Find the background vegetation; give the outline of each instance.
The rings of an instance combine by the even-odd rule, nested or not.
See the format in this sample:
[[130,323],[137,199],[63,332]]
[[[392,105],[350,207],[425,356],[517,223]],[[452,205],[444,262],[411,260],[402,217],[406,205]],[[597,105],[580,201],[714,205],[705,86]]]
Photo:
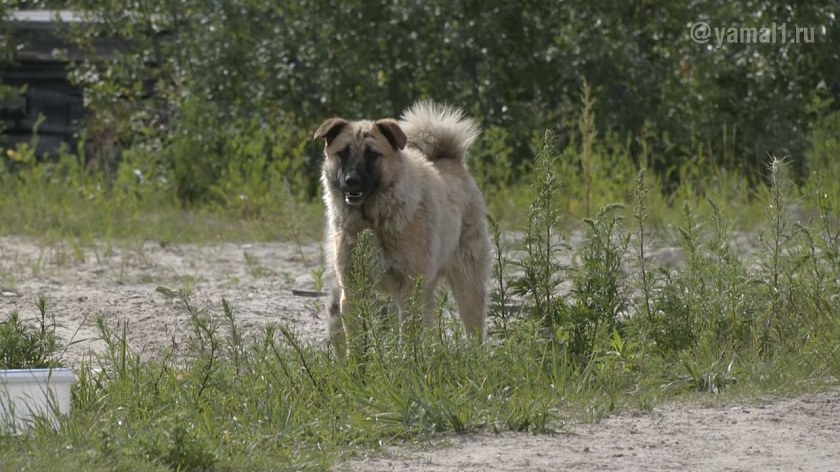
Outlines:
[[[62,28],[71,45],[88,50],[90,59],[68,65],[69,78],[83,89],[88,115],[81,137],[89,144],[75,153],[81,165],[98,173],[96,185],[125,208],[142,200],[190,208],[226,208],[238,215],[260,218],[276,209],[278,200],[314,198],[321,146],[308,143],[313,128],[327,116],[367,117],[396,116],[415,99],[432,98],[462,106],[486,128],[470,159],[483,185],[509,203],[508,187],[529,182],[532,160],[545,129],[554,130],[558,148],[572,147],[581,140],[580,92],[585,81],[591,85],[591,126],[599,137],[586,155],[569,154],[563,166],[579,179],[569,179],[572,213],[590,215],[594,201],[629,201],[636,169],[648,168],[666,198],[684,192],[670,201],[725,190],[747,196],[746,188],[763,180],[767,155],[790,156],[794,181],[803,182],[810,171],[834,169],[840,86],[838,6],[834,1],[780,3],[708,1],[660,6],[646,0],[605,6],[578,1],[558,2],[395,1],[383,2],[308,0],[286,3],[246,0],[195,3],[176,0],[144,0],[129,4],[108,0],[41,0],[12,3],[0,8],[69,7],[89,13],[90,23]],[[694,43],[688,25],[702,20],[714,27],[814,27],[813,44],[726,44],[722,48]],[[112,61],[97,56],[97,38],[122,44]],[[17,173],[25,159],[5,153],[4,172]],[[16,45],[12,39],[5,50],[13,54]],[[586,182],[585,193],[571,181]]]

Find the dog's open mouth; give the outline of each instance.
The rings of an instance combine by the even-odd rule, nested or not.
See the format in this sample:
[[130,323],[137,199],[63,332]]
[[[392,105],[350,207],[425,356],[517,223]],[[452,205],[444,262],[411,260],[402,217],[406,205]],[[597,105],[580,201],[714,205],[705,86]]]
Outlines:
[[361,205],[365,199],[365,194],[362,192],[345,192],[344,197],[345,197],[345,201],[348,205],[355,206]]

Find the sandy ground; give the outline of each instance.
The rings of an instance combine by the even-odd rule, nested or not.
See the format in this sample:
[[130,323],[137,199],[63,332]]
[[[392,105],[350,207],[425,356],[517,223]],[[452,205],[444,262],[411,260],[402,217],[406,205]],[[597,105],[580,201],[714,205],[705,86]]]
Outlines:
[[164,247],[155,241],[135,242],[118,247],[77,248],[66,243],[48,244],[16,237],[0,237],[0,314],[4,317],[15,308],[23,318],[37,317],[36,299],[42,294],[47,297],[48,309],[54,314],[59,326],[57,333],[64,341],[73,340],[64,357],[72,365],[77,365],[88,352],[104,350],[104,343],[99,341],[95,320],[100,315],[113,327],[128,321],[128,339],[134,353],[147,355],[184,338],[187,316],[181,306],[157,291],[159,286],[188,292],[194,305],[221,318],[223,297],[230,302],[239,325],[245,333],[258,334],[267,323],[284,323],[295,328],[303,340],[320,343],[326,336],[326,327],[316,306],[324,300],[309,294],[297,295],[298,290],[311,291],[314,287],[313,271],[320,267],[321,252],[318,244],[298,245],[264,244],[175,245]]
[[492,471],[553,471],[562,470],[585,471],[617,470],[628,471],[840,471],[840,390],[770,403],[708,408],[673,404],[641,415],[622,414],[608,418],[597,424],[575,425],[556,435],[537,435],[513,433],[454,436],[435,441],[423,450],[391,448],[385,458],[360,459],[338,466],[337,471],[375,471],[396,470],[409,472]]
[[[3,317],[16,308],[25,319],[37,316],[35,301],[40,294],[48,296],[48,306],[60,325],[57,333],[65,341],[74,340],[63,357],[75,367],[88,352],[105,349],[98,337],[94,320],[99,314],[112,324],[128,322],[128,338],[135,353],[150,354],[167,345],[180,342],[185,336],[186,316],[181,308],[156,290],[158,286],[187,291],[196,305],[220,316],[222,297],[231,302],[241,328],[256,335],[269,322],[284,322],[294,327],[305,341],[321,343],[326,335],[325,324],[316,306],[324,299],[310,296],[314,286],[313,270],[318,268],[321,255],[317,244],[297,245],[272,243],[254,244],[174,245],[163,247],[155,241],[135,242],[113,247],[79,248],[67,243],[52,244],[16,237],[0,237],[0,313]],[[378,458],[359,458],[335,468],[340,471],[404,470],[408,471],[673,470],[773,470],[840,471],[840,391],[772,402],[709,408],[670,404],[645,414],[617,414],[597,424],[570,425],[558,434],[537,436],[515,433],[448,436],[430,442],[426,448],[394,447]],[[658,251],[665,263],[679,264],[679,251],[666,248]]]

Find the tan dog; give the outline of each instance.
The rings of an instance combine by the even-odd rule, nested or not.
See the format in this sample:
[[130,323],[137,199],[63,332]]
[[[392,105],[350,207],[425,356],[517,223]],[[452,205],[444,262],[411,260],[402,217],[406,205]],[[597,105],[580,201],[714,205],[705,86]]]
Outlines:
[[325,158],[322,170],[323,197],[327,212],[327,232],[326,245],[329,268],[335,272],[329,304],[329,332],[338,356],[343,357],[343,341],[347,328],[340,317],[349,310],[351,302],[343,289],[350,267],[353,249],[360,231],[371,229],[374,234],[379,264],[383,270],[377,290],[391,295],[399,308],[401,321],[416,280],[421,280],[421,308],[425,322],[434,322],[433,303],[436,289],[441,279],[446,279],[457,302],[461,318],[468,334],[483,336],[486,311],[486,288],[490,266],[490,248],[486,229],[484,199],[465,164],[466,151],[478,136],[478,127],[459,110],[429,102],[419,102],[404,113],[401,120],[349,121],[339,118],[327,119],[314,134],[316,139],[325,139]]

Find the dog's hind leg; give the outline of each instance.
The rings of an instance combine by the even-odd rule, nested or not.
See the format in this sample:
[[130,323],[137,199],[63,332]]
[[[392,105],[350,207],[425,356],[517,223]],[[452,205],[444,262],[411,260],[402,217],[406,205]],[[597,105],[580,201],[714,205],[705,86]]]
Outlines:
[[477,335],[483,338],[486,313],[487,299],[487,292],[486,281],[489,274],[489,260],[486,249],[480,245],[481,241],[474,244],[466,244],[462,242],[462,246],[455,255],[446,272],[446,277],[458,306],[458,310],[466,332],[471,335]]

